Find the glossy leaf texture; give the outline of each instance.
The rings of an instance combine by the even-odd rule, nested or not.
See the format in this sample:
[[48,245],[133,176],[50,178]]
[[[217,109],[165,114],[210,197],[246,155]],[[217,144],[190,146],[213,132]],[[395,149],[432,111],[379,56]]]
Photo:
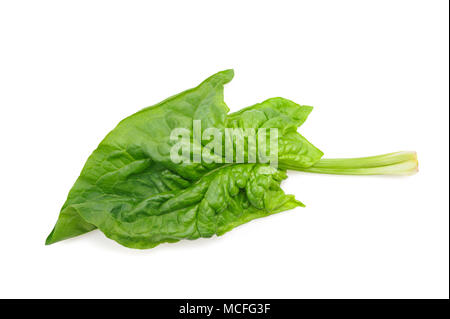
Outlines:
[[286,173],[268,165],[258,164],[238,164],[219,168],[202,177],[195,183],[186,188],[152,195],[141,200],[124,196],[105,194],[100,201],[83,203],[71,206],[84,220],[96,226],[108,237],[127,247],[144,249],[154,247],[161,243],[169,243],[178,241],[182,239],[194,239],[216,235],[221,235],[235,227],[256,218],[262,217],[303,205],[291,195],[285,195],[280,186],[280,181],[286,177]]
[[[226,70],[213,75],[194,88],[171,97],[153,106],[144,109],[122,120],[104,139],[88,159],[60,212],[56,225],[46,240],[46,245],[85,233],[98,228],[108,237],[127,247],[138,248],[151,248],[161,243],[223,234],[242,223],[301,205],[292,195],[285,195],[279,186],[282,179],[286,177],[284,169],[295,167],[302,168],[310,167],[322,157],[323,153],[296,131],[313,109],[308,106],[301,106],[283,98],[273,98],[231,114],[223,99],[223,86],[233,78],[233,70]],[[193,120],[200,120],[202,133],[209,128],[223,129],[228,128],[278,128],[278,169],[265,164],[209,163],[173,163],[170,158],[170,150],[174,144],[169,137],[174,128],[186,128],[193,135]],[[202,140],[200,147],[204,148],[208,141]]]

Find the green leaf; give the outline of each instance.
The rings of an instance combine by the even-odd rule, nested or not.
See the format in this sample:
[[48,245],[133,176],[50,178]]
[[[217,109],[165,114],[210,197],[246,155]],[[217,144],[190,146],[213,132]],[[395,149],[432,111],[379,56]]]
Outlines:
[[[169,242],[185,238],[189,239],[223,233],[244,222],[299,205],[294,199],[283,194],[279,186],[273,194],[273,201],[264,200],[265,194],[259,194],[258,199],[246,190],[236,193],[224,214],[215,216],[217,222],[202,226],[204,214],[193,217],[192,205],[201,205],[203,194],[209,198],[208,203],[213,202],[207,190],[217,188],[217,182],[210,176],[217,176],[228,183],[235,183],[231,175],[235,168],[225,168],[225,163],[175,163],[170,160],[170,150],[174,144],[170,139],[171,131],[176,128],[186,128],[193,136],[193,120],[200,120],[202,133],[209,127],[223,130],[227,128],[279,128],[278,142],[279,146],[278,159],[280,169],[289,167],[293,163],[299,167],[309,167],[321,158],[322,153],[296,131],[313,109],[308,106],[301,106],[282,98],[270,99],[227,116],[229,110],[223,99],[223,86],[233,78],[233,70],[226,70],[209,77],[198,86],[169,98],[151,107],[146,108],[124,119],[104,139],[88,159],[79,177],[70,191],[67,199],[62,208],[56,225],[46,240],[47,245],[99,228],[108,236],[124,245],[137,248],[152,247],[161,242]],[[257,166],[252,178],[247,181],[249,185],[256,185],[254,181],[268,178],[266,174],[262,174],[263,166]],[[193,225],[194,221],[199,228],[193,233],[186,225]],[[229,199],[229,193],[224,193],[216,198]],[[177,218],[181,220],[188,219],[186,223],[173,223]],[[245,197],[250,206],[244,209],[243,205]],[[234,210],[235,219],[230,219],[230,210]],[[228,173],[211,172],[221,168]],[[177,211],[171,205],[175,200],[178,205]],[[232,164],[245,172],[244,166]],[[207,141],[201,141],[203,149]]]
[[[194,88],[171,97],[151,107],[146,108],[124,119],[107,135],[88,159],[79,177],[72,188],[62,208],[56,225],[46,240],[47,244],[74,237],[98,228],[108,237],[127,247],[136,248],[151,248],[161,243],[221,235],[242,224],[252,220],[303,205],[291,195],[285,195],[279,184],[286,177],[285,168],[316,173],[361,175],[386,174],[398,175],[415,173],[417,169],[417,157],[415,152],[401,152],[369,157],[349,159],[321,159],[323,153],[296,131],[303,124],[312,110],[311,106],[302,106],[284,98],[273,98],[231,114],[223,99],[223,86],[233,78],[233,70],[225,70],[210,77]],[[207,128],[216,128],[221,134],[227,129],[234,129],[240,132],[261,129],[277,129],[277,149],[276,158],[279,169],[266,164],[258,157],[254,158],[260,163],[250,163],[250,148],[246,148],[244,156],[248,164],[237,163],[237,136],[231,137],[223,133],[218,147],[223,155],[214,155],[217,162],[210,162],[205,159],[211,158],[209,141],[201,139]],[[189,154],[183,154],[191,157],[193,147],[199,148],[206,157],[199,162],[192,161],[175,164],[170,157],[170,152],[175,143],[170,137],[174,128],[183,128],[188,135]],[[264,141],[270,140],[269,136],[264,136],[253,145],[257,155],[273,151],[271,144],[266,150]],[[229,164],[224,154],[230,150],[234,151]],[[198,121],[202,124],[198,133],[193,121]],[[243,141],[250,147],[248,135]],[[200,140],[195,138],[200,133]]]
[[187,188],[152,195],[138,201],[125,196],[107,194],[96,200],[78,204],[72,206],[80,215],[83,219],[97,227],[108,237],[127,247],[144,249],[154,247],[161,243],[169,243],[178,241],[182,239],[194,239],[216,235],[221,235],[237,226],[257,218],[266,216],[302,205],[291,195],[285,195],[279,186],[282,179],[287,176],[284,172],[267,165],[255,164],[239,164],[219,168],[204,176]]

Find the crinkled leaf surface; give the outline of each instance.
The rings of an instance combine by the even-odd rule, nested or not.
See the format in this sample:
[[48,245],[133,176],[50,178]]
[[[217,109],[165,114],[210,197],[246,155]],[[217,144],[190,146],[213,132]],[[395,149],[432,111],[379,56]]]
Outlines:
[[256,218],[262,217],[302,205],[291,195],[285,195],[280,186],[280,181],[286,177],[285,172],[276,169],[268,165],[256,164],[239,164],[219,168],[209,173],[193,184],[183,189],[152,195],[139,201],[128,197],[106,194],[94,205],[88,202],[71,206],[87,222],[97,226],[105,235],[125,246],[135,248],[151,248],[161,243],[168,242],[175,242],[181,239],[196,239],[200,237],[210,237],[215,234],[220,235],[239,225]]
[[[274,98],[231,114],[223,99],[223,86],[233,78],[233,70],[226,70],[213,75],[196,87],[169,98],[156,105],[142,110],[121,121],[104,139],[88,159],[79,177],[70,191],[68,197],[61,210],[57,223],[47,239],[46,245],[79,235],[98,228],[107,236],[128,247],[137,248],[151,248],[161,243],[223,234],[242,223],[301,205],[292,195],[285,195],[278,185],[286,176],[283,169],[312,166],[324,154],[297,132],[297,128],[305,121],[312,108],[308,106],[301,106],[282,98]],[[202,131],[208,128],[278,128],[278,169],[262,164],[181,163],[175,164],[170,159],[170,149],[175,143],[169,139],[171,131],[176,128],[185,128],[193,133],[193,120],[200,120]],[[208,141],[202,141],[202,148]]]

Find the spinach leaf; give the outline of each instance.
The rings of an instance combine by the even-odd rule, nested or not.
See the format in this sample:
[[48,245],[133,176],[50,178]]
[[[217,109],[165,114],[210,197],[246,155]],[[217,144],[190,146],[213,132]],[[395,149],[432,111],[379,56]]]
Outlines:
[[262,217],[302,205],[291,195],[285,195],[279,186],[281,180],[286,177],[285,172],[268,165],[254,164],[239,164],[219,168],[202,177],[196,182],[184,189],[154,194],[140,200],[115,194],[106,194],[96,200],[70,206],[87,222],[97,226],[106,236],[125,246],[135,248],[151,248],[165,242],[171,243],[184,239],[196,239],[200,237],[210,237],[214,235],[221,235],[235,227],[256,218]]
[[121,121],[116,128],[109,133],[88,159],[79,177],[72,188],[62,208],[56,225],[46,240],[46,245],[88,232],[100,226],[92,216],[92,212],[109,214],[111,218],[131,218],[136,206],[153,196],[159,200],[166,198],[175,191],[185,190],[211,171],[225,165],[225,163],[173,163],[170,159],[170,150],[174,143],[170,138],[171,131],[176,128],[185,128],[192,133],[194,120],[200,120],[202,132],[209,128],[279,128],[279,165],[281,169],[293,161],[301,166],[308,167],[318,160],[323,154],[296,131],[297,127],[305,121],[312,108],[308,106],[300,106],[291,101],[280,98],[271,99],[227,116],[229,110],[223,99],[223,86],[233,78],[233,70],[226,70],[211,76],[195,88],[188,90],[169,98],[154,106],[146,108]]
[[[297,129],[307,118],[313,107],[302,106],[283,98],[273,98],[230,114],[223,98],[223,86],[233,78],[233,70],[225,70],[210,77],[196,87],[173,96],[155,105],[144,109],[124,119],[103,139],[95,151],[91,154],[67,197],[55,226],[47,238],[46,244],[50,244],[85,233],[98,228],[108,237],[127,247],[136,248],[152,248],[161,243],[221,235],[237,226],[256,218],[262,217],[303,205],[291,195],[285,195],[279,184],[286,176],[285,169],[319,173],[367,175],[368,174],[411,174],[417,170],[417,158],[415,152],[402,152],[357,159],[321,159],[323,153],[304,138]],[[175,143],[171,138],[171,132],[178,127],[188,131],[190,150],[196,147],[208,154],[209,140],[203,137],[199,141],[195,139],[194,121],[200,123],[200,134],[212,127],[221,131],[228,129],[278,129],[277,168],[268,165],[258,157],[254,158],[255,162],[250,161],[250,153],[246,148],[244,156],[247,164],[237,163],[235,154],[230,163],[225,156],[220,155],[220,160],[211,162],[206,160],[176,163],[171,160],[171,150]],[[227,145],[224,133],[222,155],[231,147],[234,152],[238,146],[232,137]],[[266,153],[267,149],[259,142],[255,145],[257,154]]]

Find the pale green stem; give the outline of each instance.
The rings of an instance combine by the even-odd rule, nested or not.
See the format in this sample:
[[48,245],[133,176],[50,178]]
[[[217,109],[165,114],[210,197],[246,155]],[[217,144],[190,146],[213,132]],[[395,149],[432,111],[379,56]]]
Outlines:
[[349,175],[410,175],[416,173],[418,170],[417,152],[396,152],[387,154],[368,157],[336,159],[322,159],[320,160],[312,166],[307,168],[291,167],[287,167],[296,170],[315,173]]

